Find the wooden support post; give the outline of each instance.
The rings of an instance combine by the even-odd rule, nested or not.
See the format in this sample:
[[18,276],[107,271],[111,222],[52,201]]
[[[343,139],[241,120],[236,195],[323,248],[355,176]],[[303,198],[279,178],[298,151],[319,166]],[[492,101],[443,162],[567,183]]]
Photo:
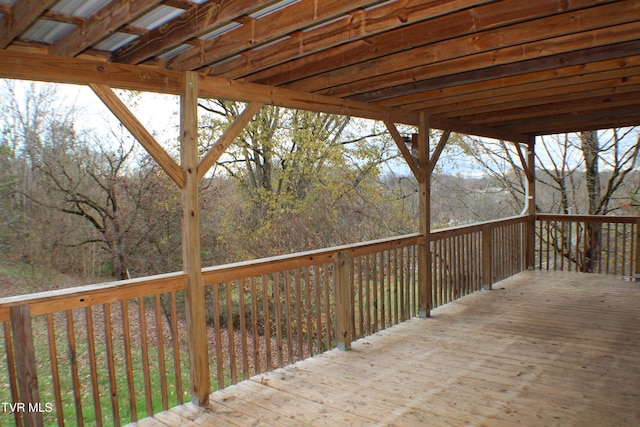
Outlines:
[[418,160],[421,173],[418,179],[419,185],[419,231],[423,236],[423,240],[418,246],[418,316],[424,318],[430,317],[430,311],[432,303],[432,291],[430,237],[430,174],[427,172],[429,160],[429,125],[427,113],[422,113],[420,119],[420,123],[418,135]]
[[353,312],[352,295],[350,260],[348,251],[341,251],[337,253],[336,264],[336,294],[335,298],[336,328],[336,339],[338,349],[345,351],[351,349],[351,343],[352,339],[351,332],[351,317]]
[[198,136],[197,119],[198,79],[196,72],[187,72],[185,78],[185,85],[181,100],[181,164],[184,175],[184,185],[181,196],[182,206],[182,242],[183,270],[186,275],[185,284],[185,305],[191,380],[192,402],[196,405],[203,406],[207,404],[210,387],[203,280],[201,270],[201,255],[199,222],[198,165]]
[[25,425],[38,427],[44,425],[41,411],[40,410],[40,401],[37,376],[37,366],[35,358],[35,353],[32,330],[30,310],[28,305],[10,307],[10,316],[14,348],[14,357],[16,365],[19,395],[19,402],[13,402],[22,406],[16,408],[22,413],[22,418]]
[[482,226],[482,290],[492,290],[493,274],[492,263],[493,259],[492,255],[493,249],[493,228],[489,224]]
[[527,212],[528,218],[526,224],[525,253],[526,270],[533,270],[535,267],[535,245],[536,199],[535,195],[536,191],[535,178],[535,136],[531,136],[529,141],[527,155],[527,171],[526,175],[527,179]]

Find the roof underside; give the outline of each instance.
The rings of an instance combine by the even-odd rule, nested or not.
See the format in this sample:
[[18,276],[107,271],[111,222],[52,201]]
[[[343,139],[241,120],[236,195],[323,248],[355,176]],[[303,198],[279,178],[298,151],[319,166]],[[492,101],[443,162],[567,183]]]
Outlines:
[[38,54],[103,61],[178,71],[194,71],[211,76],[291,89],[412,112],[427,112],[430,116],[521,134],[544,134],[636,125],[640,123],[640,0],[605,1],[587,0],[395,0],[391,1],[351,0],[191,0],[0,0],[0,55]]

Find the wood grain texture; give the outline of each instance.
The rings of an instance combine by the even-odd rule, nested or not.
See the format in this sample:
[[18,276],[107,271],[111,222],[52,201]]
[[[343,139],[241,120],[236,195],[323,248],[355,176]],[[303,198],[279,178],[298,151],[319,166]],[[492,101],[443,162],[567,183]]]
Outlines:
[[330,425],[375,426],[404,425],[481,426],[546,425],[635,426],[640,423],[640,331],[637,327],[640,311],[637,304],[640,290],[634,283],[596,274],[548,272],[525,272],[496,284],[495,290],[473,294],[434,310],[430,319],[414,319],[353,343],[351,352],[330,351],[268,374],[263,374],[211,395],[211,404],[206,409],[186,405],[169,410],[180,418],[161,415],[157,418],[171,426],[212,425]]
[[185,308],[187,328],[192,400],[199,405],[206,405],[210,388],[208,355],[203,283],[201,261],[201,249],[199,221],[199,182],[197,170],[198,164],[198,118],[197,113],[198,91],[198,78],[196,74],[188,71],[185,75],[185,89],[181,97],[180,143],[181,149],[181,160],[185,181],[181,194],[182,216],[182,248],[183,270],[186,275],[185,282]]

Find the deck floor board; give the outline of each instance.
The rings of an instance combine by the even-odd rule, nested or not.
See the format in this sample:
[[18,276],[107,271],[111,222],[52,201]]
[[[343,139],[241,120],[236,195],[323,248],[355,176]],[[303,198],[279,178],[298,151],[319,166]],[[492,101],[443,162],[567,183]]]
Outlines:
[[640,283],[625,281],[610,276],[554,272],[525,272],[494,285],[494,290],[479,292],[434,310],[430,319],[413,319],[355,342],[348,353],[334,350],[269,373],[262,374],[212,394],[209,407],[199,408],[189,404],[174,408],[151,419],[143,420],[139,425],[193,426],[198,425],[311,425],[416,426],[431,425],[454,426],[635,426],[640,425]]

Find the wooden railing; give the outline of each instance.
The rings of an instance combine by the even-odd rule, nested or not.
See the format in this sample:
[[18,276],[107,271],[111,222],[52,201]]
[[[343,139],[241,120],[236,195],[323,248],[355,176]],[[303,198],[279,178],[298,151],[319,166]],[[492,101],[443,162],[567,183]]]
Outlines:
[[524,270],[524,227],[527,221],[527,216],[514,217],[465,226],[437,230],[431,233],[432,267],[432,306],[437,307],[479,290],[483,287],[488,288],[494,283]]
[[[177,273],[140,279],[0,299],[0,379],[0,402],[39,403],[43,413],[10,410],[0,413],[0,424],[36,425],[40,415],[48,425],[120,425],[183,403],[190,389],[183,289],[186,275]],[[424,242],[420,234],[411,235],[203,269],[210,373],[213,391],[251,376],[293,363],[334,347],[349,349],[351,342],[418,315],[418,246]],[[523,216],[440,230],[431,233],[431,303],[433,308],[472,293],[525,269],[526,240],[533,224],[531,217]],[[581,270],[586,255],[585,239],[600,232],[600,253],[592,271],[628,275],[639,268],[638,218],[598,217],[576,217],[537,215],[536,268]]]
[[640,218],[636,217],[558,215],[536,214],[536,269],[548,270],[571,271],[610,274],[629,277],[640,274]]
[[[348,347],[353,339],[365,336],[407,319],[416,313],[417,244],[422,236],[415,234],[400,237],[209,268],[203,270],[208,318],[212,333],[209,340],[214,386],[221,388],[256,374],[289,364],[325,351],[339,345]],[[339,292],[346,289],[345,304],[338,304]],[[341,316],[340,309],[348,305],[345,316]]]
[[183,402],[183,389],[189,389],[186,349],[180,338],[184,335],[184,322],[179,316],[185,277],[182,273],[178,273],[127,281],[87,286],[1,299],[0,310],[3,338],[0,343],[0,402],[19,402],[25,406],[4,407],[0,414],[0,425],[37,426],[43,421],[48,425],[117,425],[143,418]]

